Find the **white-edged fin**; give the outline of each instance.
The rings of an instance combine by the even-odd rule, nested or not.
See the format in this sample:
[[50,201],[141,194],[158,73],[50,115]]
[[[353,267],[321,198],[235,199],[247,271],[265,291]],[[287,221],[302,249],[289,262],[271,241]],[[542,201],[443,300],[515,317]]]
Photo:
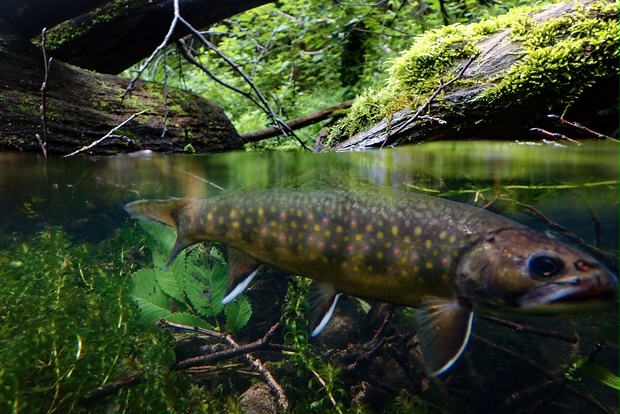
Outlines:
[[341,294],[337,292],[333,286],[327,283],[313,281],[310,286],[310,322],[311,336],[315,337],[323,330],[330,320],[332,316],[339,298]]
[[473,319],[473,313],[471,303],[467,299],[459,297],[453,300],[437,299],[431,299],[422,303],[417,317],[418,331],[418,339],[427,370],[428,376],[437,376],[448,370],[460,356],[465,348],[470,336]]
[[229,281],[225,296],[221,303],[225,304],[229,303],[245,289],[256,275],[260,263],[256,260],[245,254],[235,249],[229,247],[228,252],[229,274]]

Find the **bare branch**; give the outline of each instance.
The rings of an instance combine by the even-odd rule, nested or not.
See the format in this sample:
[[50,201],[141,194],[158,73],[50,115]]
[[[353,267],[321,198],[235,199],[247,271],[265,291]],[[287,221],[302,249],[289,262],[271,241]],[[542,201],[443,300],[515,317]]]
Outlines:
[[64,156],[65,157],[70,157],[89,150],[102,142],[106,139],[112,136],[119,129],[132,120],[136,117],[145,113],[149,110],[144,110],[139,112],[132,115],[127,119],[120,124],[116,126],[112,129],[104,136],[88,145],[81,148],[71,153]]

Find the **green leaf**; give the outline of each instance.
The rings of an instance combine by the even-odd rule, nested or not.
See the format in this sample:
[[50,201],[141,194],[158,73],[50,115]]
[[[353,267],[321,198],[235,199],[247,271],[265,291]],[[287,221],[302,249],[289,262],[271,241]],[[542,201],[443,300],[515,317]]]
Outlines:
[[[184,286],[184,280],[186,275],[182,272],[175,268],[173,269],[169,269],[165,271],[161,270],[154,270],[157,282],[164,293],[175,299],[179,303],[185,303]],[[182,260],[178,262],[182,264]]]
[[210,283],[210,270],[199,266],[194,263],[187,264],[187,272],[184,281],[184,289],[188,299],[196,311],[202,316],[208,318],[215,317],[220,314],[223,309],[224,305],[221,304],[221,300],[214,298],[211,284]]
[[144,323],[151,324],[156,323],[159,319],[168,317],[171,313],[170,308],[170,299],[161,289],[158,284],[156,278],[156,272],[150,269],[141,269],[132,274],[129,293],[131,297],[137,304],[141,311],[141,318]]
[[607,386],[616,390],[620,390],[620,378],[599,365],[582,357],[577,356],[575,359],[574,366],[577,366],[579,370],[602,383]]
[[212,330],[215,328],[209,324],[201,318],[193,314],[188,313],[184,312],[176,312],[172,313],[165,318],[167,321],[184,325],[203,328]]
[[226,330],[230,333],[236,332],[245,326],[248,322],[252,314],[251,306],[246,297],[241,297],[227,305],[225,309],[226,319]]

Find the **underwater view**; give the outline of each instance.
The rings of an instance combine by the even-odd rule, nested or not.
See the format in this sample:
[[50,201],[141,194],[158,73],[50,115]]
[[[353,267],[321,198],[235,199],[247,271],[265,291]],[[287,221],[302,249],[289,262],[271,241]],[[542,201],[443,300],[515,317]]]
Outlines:
[[[207,155],[161,155],[145,152],[109,157],[69,158],[0,152],[0,375],[0,413],[618,413],[619,372],[618,334],[619,181],[618,146],[612,142],[593,142],[567,147],[487,142],[445,142],[363,152],[339,153],[234,153]],[[514,262],[534,275],[523,282]],[[502,262],[498,257],[528,257],[527,261]]]

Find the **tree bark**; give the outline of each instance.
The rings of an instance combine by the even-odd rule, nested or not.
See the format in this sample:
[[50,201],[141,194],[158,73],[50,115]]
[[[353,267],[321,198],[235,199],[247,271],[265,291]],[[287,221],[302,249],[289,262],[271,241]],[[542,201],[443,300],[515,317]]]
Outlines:
[[[293,131],[316,123],[331,117],[337,111],[347,109],[352,105],[352,100],[347,100],[336,105],[316,111],[312,113],[285,122],[289,129]],[[273,126],[243,134],[241,135],[245,142],[256,142],[265,139],[277,136],[281,134],[281,129]]]
[[[546,119],[548,114],[561,114],[574,121],[590,125],[594,129],[610,136],[618,136],[618,112],[617,107],[619,82],[617,56],[617,45],[608,47],[603,55],[593,56],[588,46],[583,52],[584,59],[595,59],[597,63],[590,68],[590,72],[573,73],[569,64],[564,72],[571,76],[575,88],[584,88],[566,103],[555,89],[562,87],[554,83],[542,84],[532,90],[515,89],[513,95],[493,101],[478,99],[487,91],[494,86],[516,65],[524,59],[524,52],[521,41],[513,38],[510,28],[489,35],[478,43],[480,57],[474,61],[464,76],[471,81],[456,83],[445,90],[425,109],[417,119],[412,119],[417,111],[417,107],[403,109],[393,113],[381,121],[349,137],[335,136],[331,144],[331,150],[346,151],[440,140],[480,139],[485,140],[537,140],[529,128],[538,127],[542,128],[553,127]],[[579,8],[592,6],[597,0],[585,0],[579,5],[569,2],[556,4],[536,13],[531,20],[531,25],[541,25],[551,20],[575,13]],[[594,11],[591,18],[603,21],[617,21],[618,13],[600,14]],[[467,59],[461,59],[445,72],[444,81],[449,80],[453,73],[467,63]],[[598,73],[608,73],[604,77]]]
[[[164,152],[194,151],[199,152],[216,152],[243,148],[242,140],[224,113],[217,105],[188,92],[168,88],[167,109],[164,105],[164,87],[160,84],[137,82],[130,96],[121,104],[121,97],[130,80],[109,75],[102,75],[83,70],[53,59],[50,67],[46,90],[47,154],[68,154],[106,135],[110,130],[138,112],[147,111],[126,124],[112,136],[90,150],[88,154],[107,154],[145,149]],[[26,41],[10,29],[9,23],[0,21],[0,148],[25,151],[42,151],[35,135],[44,136],[40,111],[42,100],[41,86],[44,78],[44,65],[41,51],[37,51]],[[169,113],[164,124],[164,113]]]
[[[30,38],[41,33],[45,26],[48,30],[48,49],[52,55],[59,59],[82,68],[104,73],[117,74],[148,56],[164,39],[173,17],[174,5],[173,0],[128,0],[121,2],[109,0],[90,0],[82,2],[77,0],[0,0],[0,16],[19,28],[20,33]],[[203,28],[236,14],[270,2],[269,0],[179,0],[181,15],[196,28]],[[174,34],[172,41],[188,34],[187,30],[183,27]]]

